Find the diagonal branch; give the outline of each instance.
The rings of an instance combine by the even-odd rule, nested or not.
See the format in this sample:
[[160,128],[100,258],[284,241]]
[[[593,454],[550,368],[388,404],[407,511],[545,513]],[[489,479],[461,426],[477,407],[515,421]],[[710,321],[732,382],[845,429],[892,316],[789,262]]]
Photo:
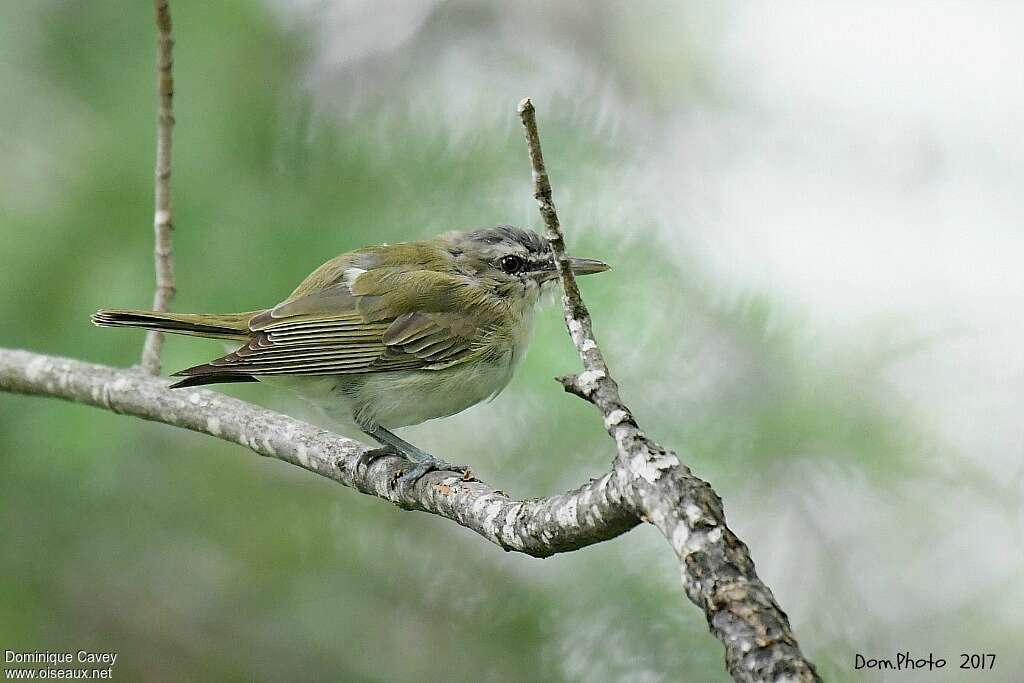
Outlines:
[[517,502],[479,480],[466,480],[452,473],[431,472],[409,487],[398,486],[397,480],[412,464],[399,456],[382,456],[367,466],[359,460],[369,447],[295,419],[212,391],[198,389],[168,390],[167,381],[138,372],[24,351],[0,348],[0,391],[59,398],[196,431],[247,447],[257,454],[281,460],[365,493],[382,498],[404,508],[440,515],[470,529],[504,549],[541,557],[574,550],[616,537],[640,523],[625,501],[619,480],[610,473],[565,494]]
[[592,322],[566,258],[564,242],[541,149],[534,106],[528,98],[520,102],[519,109],[533,170],[534,192],[564,287],[563,306],[566,323],[585,370],[580,375],[559,378],[566,390],[594,404],[602,414],[604,426],[617,445],[617,460],[613,471],[620,473],[624,495],[640,517],[651,522],[665,535],[679,559],[683,585],[688,598],[705,612],[711,631],[725,646],[726,666],[736,681],[820,681],[813,665],[802,654],[786,616],[767,587],[757,576],[747,548],[727,526],[721,500],[708,483],[693,475],[675,454],[648,438],[624,404],[594,336]]
[[[176,292],[174,260],[172,237],[174,228],[171,196],[172,148],[174,119],[173,112],[173,94],[174,90],[172,49],[173,45],[171,17],[167,0],[154,0],[157,29],[157,83],[158,99],[154,199],[154,258],[156,285],[152,307],[153,311],[166,311]],[[141,365],[146,372],[155,375],[160,374],[163,333],[149,330],[144,343]]]

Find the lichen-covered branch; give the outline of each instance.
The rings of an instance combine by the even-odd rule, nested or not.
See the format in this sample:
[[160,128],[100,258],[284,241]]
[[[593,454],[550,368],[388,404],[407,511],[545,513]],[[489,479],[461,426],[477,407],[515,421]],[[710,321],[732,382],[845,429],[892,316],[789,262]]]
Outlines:
[[[158,97],[154,191],[154,259],[156,284],[152,307],[153,311],[167,311],[176,291],[175,274],[172,236],[174,228],[171,195],[172,149],[174,119],[173,110],[173,43],[171,17],[167,0],[154,0],[157,31],[157,91]],[[141,366],[146,372],[156,375],[160,373],[163,336],[161,332],[149,331],[146,336],[142,354]]]
[[602,414],[604,425],[617,446],[616,482],[637,514],[662,531],[680,560],[682,583],[688,598],[705,612],[711,630],[725,646],[726,667],[736,681],[819,681],[814,666],[802,654],[786,616],[767,587],[757,576],[747,548],[727,526],[721,500],[708,483],[693,475],[674,453],[651,440],[639,427],[630,410],[624,404],[594,336],[592,322],[566,258],[564,239],[552,198],[551,184],[544,163],[533,103],[527,98],[518,105],[533,171],[534,192],[564,287],[563,302],[564,318],[585,370],[578,375],[559,378],[566,390],[594,404]]
[[399,456],[379,457],[366,466],[360,459],[369,447],[295,419],[215,392],[199,389],[169,390],[167,381],[135,370],[124,370],[65,358],[0,348],[0,391],[59,398],[192,430],[247,447],[257,454],[282,460],[370,495],[380,497],[406,509],[423,511],[442,516],[470,529],[504,549],[541,557],[574,550],[618,536],[640,522],[625,502],[617,479],[609,474],[565,494],[517,502],[483,482],[446,472],[431,472],[407,488],[398,484],[398,479],[412,464]]

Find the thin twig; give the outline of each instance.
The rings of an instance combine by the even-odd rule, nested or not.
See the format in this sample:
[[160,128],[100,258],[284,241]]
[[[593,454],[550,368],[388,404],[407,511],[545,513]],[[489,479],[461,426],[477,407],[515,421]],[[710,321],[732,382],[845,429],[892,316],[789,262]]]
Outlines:
[[674,453],[651,440],[639,427],[630,410],[624,404],[594,336],[592,322],[566,258],[563,235],[552,198],[551,186],[543,158],[533,103],[525,98],[519,106],[533,172],[534,190],[564,289],[563,306],[566,323],[585,370],[577,376],[559,378],[566,390],[589,401],[601,411],[605,427],[618,448],[613,472],[619,488],[638,516],[650,522],[664,534],[679,558],[684,589],[690,600],[705,612],[711,631],[724,644],[727,669],[736,681],[820,681],[814,667],[802,654],[786,616],[774,599],[770,590],[757,576],[747,548],[727,526],[721,500],[708,483],[693,475]]
[[[167,311],[176,291],[172,234],[174,229],[171,194],[172,152],[174,117],[173,112],[173,41],[170,9],[167,0],[154,0],[157,30],[157,86],[158,98],[154,192],[154,257],[156,285],[152,307],[153,311]],[[142,369],[154,375],[160,374],[163,337],[162,332],[149,331],[146,336],[141,360]]]

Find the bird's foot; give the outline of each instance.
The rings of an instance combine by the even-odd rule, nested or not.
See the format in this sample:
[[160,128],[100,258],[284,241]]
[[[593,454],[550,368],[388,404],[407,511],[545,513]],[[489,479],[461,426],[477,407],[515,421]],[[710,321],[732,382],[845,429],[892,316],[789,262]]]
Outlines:
[[424,451],[394,434],[385,428],[378,426],[362,426],[363,431],[372,438],[382,444],[381,448],[365,452],[359,459],[368,458],[372,459],[382,455],[399,454],[411,461],[412,466],[400,475],[397,482],[399,485],[406,486],[413,484],[429,472],[436,471],[449,471],[461,474],[464,479],[470,479],[472,475],[468,466],[451,464]]
[[417,458],[413,460],[413,466],[399,477],[399,483],[406,486],[412,485],[425,475],[433,471],[449,471],[462,474],[464,478],[471,473],[468,465],[454,464],[428,454],[424,454],[426,457]]
[[398,448],[388,445],[366,450],[359,455],[356,462],[356,471],[361,467],[367,467],[379,458],[387,456],[394,456],[403,457],[404,455]]

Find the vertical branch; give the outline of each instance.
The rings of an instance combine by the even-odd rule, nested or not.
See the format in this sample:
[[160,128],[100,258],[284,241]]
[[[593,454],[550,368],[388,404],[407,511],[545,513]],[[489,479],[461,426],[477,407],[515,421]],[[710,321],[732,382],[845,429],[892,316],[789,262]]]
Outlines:
[[757,576],[747,546],[728,528],[721,500],[708,483],[695,476],[680,460],[677,455],[649,438],[624,404],[594,336],[592,322],[566,257],[563,235],[552,199],[551,187],[542,155],[534,108],[528,97],[521,102],[518,109],[525,132],[533,176],[534,190],[564,290],[563,303],[565,321],[585,369],[579,375],[559,378],[565,388],[599,408],[606,430],[616,443],[617,457],[612,474],[636,516],[652,524],[665,536],[679,559],[683,587],[689,599],[704,611],[710,630],[724,645],[727,670],[737,682],[750,683],[765,681],[821,682],[812,663],[803,656],[788,620],[768,586]]
[[[633,423],[633,418],[620,399],[617,384],[610,378],[608,368],[594,336],[591,317],[582,297],[566,255],[564,239],[553,201],[551,187],[543,157],[534,107],[530,98],[520,101],[518,109],[525,131],[534,184],[534,195],[545,223],[545,235],[550,243],[564,291],[563,308],[565,320],[586,372],[585,376],[559,378],[570,392],[581,378],[586,384],[586,399],[594,398],[594,402],[603,414],[610,433],[614,439],[616,427],[624,422]],[[610,423],[608,417],[615,417]]]
[[[172,147],[174,119],[173,112],[173,44],[170,8],[167,0],[154,0],[157,31],[157,86],[158,98],[154,198],[154,257],[156,286],[152,306],[154,311],[166,311],[176,292],[172,235],[174,230],[171,196]],[[163,336],[161,332],[151,331],[147,333],[142,355],[142,366],[145,371],[155,375],[160,373]]]

